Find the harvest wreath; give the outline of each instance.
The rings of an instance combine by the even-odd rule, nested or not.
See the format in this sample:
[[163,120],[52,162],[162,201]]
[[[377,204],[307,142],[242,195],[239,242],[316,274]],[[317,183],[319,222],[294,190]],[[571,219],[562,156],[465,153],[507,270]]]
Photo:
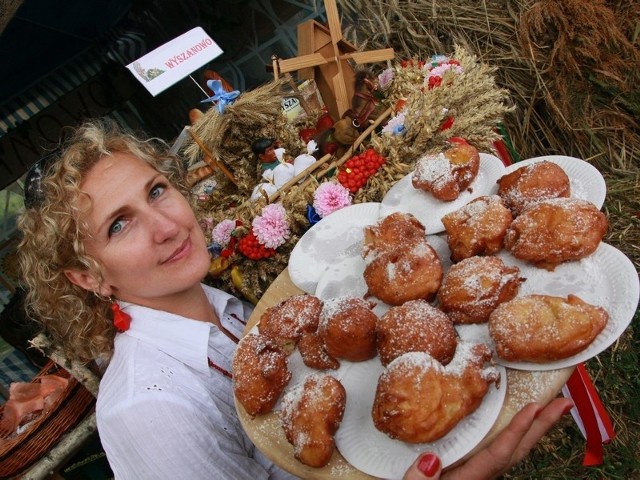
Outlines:
[[[312,111],[291,121],[281,110],[281,101],[292,95],[285,90],[290,82],[278,80],[240,94],[222,108],[209,108],[191,127],[192,138],[181,151],[192,170],[203,161],[214,166],[203,168],[211,177],[195,179],[192,191],[195,211],[209,239],[213,258],[208,282],[257,302],[266,289],[286,266],[293,247],[310,226],[332,212],[351,203],[378,202],[397,181],[413,170],[415,162],[423,154],[439,152],[452,137],[463,138],[481,151],[490,151],[500,136],[496,129],[503,116],[509,109],[507,92],[495,86],[493,69],[459,46],[450,57],[440,55],[427,59],[406,60],[376,71],[371,66],[366,76],[374,80],[374,89],[368,93],[375,102],[376,114],[360,127],[357,138],[350,144],[340,144],[341,149],[326,148],[327,133],[336,135],[339,119],[333,127],[315,137],[328,154],[317,151],[314,143],[307,145],[301,137],[327,118],[326,112]],[[277,152],[276,170],[265,170],[252,146],[258,139],[270,139]],[[356,119],[347,118],[350,125],[359,126]]]

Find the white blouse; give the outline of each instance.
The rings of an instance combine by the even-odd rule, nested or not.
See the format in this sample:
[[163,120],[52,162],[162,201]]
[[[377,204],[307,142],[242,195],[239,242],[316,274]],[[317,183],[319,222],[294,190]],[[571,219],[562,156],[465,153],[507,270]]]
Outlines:
[[[122,310],[132,316],[130,329],[116,336],[114,354],[100,384],[96,410],[99,436],[116,479],[245,479],[249,480],[297,478],[276,467],[256,449],[244,432],[235,412],[231,380],[217,369],[209,366],[209,359],[221,369],[230,372],[232,355],[236,345],[215,325],[136,305],[121,303]],[[250,312],[242,302],[227,293],[203,285],[210,303],[224,327],[237,337],[241,336],[244,324],[236,319],[246,319]]]

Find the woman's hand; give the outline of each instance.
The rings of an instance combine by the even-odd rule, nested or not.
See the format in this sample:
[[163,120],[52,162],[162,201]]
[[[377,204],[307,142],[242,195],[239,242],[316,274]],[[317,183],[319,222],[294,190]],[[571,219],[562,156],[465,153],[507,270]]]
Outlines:
[[514,416],[508,426],[485,448],[475,454],[463,463],[442,473],[440,460],[437,455],[430,452],[422,454],[406,472],[403,480],[484,480],[491,479],[503,474],[524,458],[535,445],[558,420],[572,408],[573,404],[569,399],[557,398],[544,407],[536,403],[532,403],[526,406]]

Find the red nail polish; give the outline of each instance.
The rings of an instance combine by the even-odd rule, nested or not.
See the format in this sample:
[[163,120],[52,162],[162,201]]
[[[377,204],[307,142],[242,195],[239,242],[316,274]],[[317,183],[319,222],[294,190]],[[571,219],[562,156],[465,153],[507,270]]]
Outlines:
[[427,453],[422,455],[418,463],[418,470],[428,477],[434,476],[438,471],[440,467],[440,461],[439,457],[432,453]]

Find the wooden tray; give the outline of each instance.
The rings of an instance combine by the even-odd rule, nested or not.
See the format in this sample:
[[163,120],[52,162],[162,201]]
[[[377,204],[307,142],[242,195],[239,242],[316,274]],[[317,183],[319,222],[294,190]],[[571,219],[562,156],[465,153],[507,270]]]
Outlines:
[[[0,439],[0,477],[4,478],[14,475],[27,468],[46,453],[61,437],[67,431],[72,428],[88,413],[95,407],[95,397],[63,368],[51,361],[33,378],[32,382],[36,382],[41,377],[48,374],[54,374],[69,379],[69,384],[57,401],[46,411],[33,421],[21,433],[5,439]],[[4,412],[4,404],[0,408],[0,417]]]
[[[274,412],[252,418],[246,412],[240,403],[236,400],[236,407],[242,426],[255,445],[273,462],[290,473],[306,479],[370,479],[374,478],[355,468],[347,462],[336,449],[328,465],[321,468],[312,468],[301,463],[294,458],[292,446],[286,439],[278,417]],[[489,433],[467,457],[488,444],[500,431],[506,427],[513,416],[528,403],[535,401],[545,404],[557,396],[562,387],[574,371],[572,367],[557,370],[545,371],[522,371],[507,369],[507,390],[504,404],[497,420]],[[262,297],[249,320],[244,332],[245,336],[259,320],[263,312],[269,307],[293,295],[304,293],[291,282],[286,268],[272,284]]]

